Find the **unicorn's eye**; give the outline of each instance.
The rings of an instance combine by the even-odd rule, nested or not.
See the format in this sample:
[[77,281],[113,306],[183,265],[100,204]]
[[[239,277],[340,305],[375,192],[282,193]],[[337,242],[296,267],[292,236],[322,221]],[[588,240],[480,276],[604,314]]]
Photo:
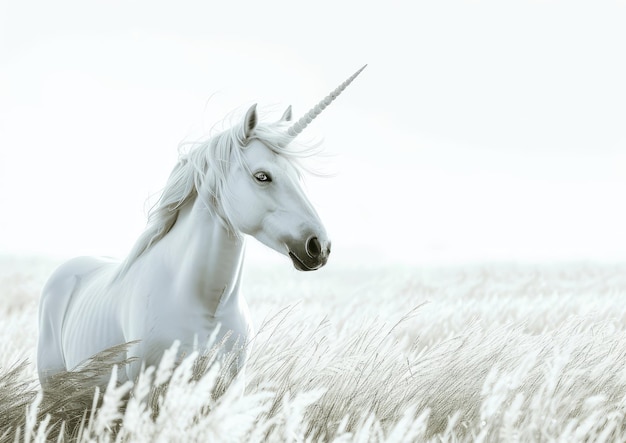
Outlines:
[[255,179],[259,182],[270,182],[272,181],[270,175],[264,172],[258,172],[254,174]]

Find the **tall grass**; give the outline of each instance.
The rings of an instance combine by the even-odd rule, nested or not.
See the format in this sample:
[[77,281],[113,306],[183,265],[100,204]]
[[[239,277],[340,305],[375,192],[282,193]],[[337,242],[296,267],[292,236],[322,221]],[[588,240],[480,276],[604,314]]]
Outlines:
[[[313,274],[293,273],[289,269],[249,267],[244,288],[260,331],[253,340],[251,357],[244,378],[228,379],[228,361],[216,361],[215,354],[191,355],[177,365],[167,357],[158,368],[147,368],[133,385],[116,383],[113,359],[101,354],[80,372],[61,377],[56,389],[42,397],[38,391],[33,364],[19,363],[34,356],[38,291],[52,265],[42,261],[0,262],[0,331],[3,337],[0,358],[0,432],[3,441],[214,441],[226,442],[291,441],[378,442],[391,441],[626,441],[626,265],[572,264],[532,266],[496,265],[431,269],[332,267]],[[93,389],[94,374],[114,374],[103,393]]]

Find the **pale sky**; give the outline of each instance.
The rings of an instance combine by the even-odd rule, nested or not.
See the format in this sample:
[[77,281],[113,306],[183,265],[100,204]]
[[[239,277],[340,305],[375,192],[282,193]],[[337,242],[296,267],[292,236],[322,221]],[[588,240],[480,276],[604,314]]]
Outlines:
[[[626,260],[626,17],[625,1],[497,1],[365,2],[192,2],[53,2],[0,2],[0,253],[124,256],[144,227],[148,199],[158,194],[176,160],[178,143],[203,136],[230,113],[256,103],[276,119],[289,103],[298,117],[366,62],[369,68],[306,130],[304,139],[321,140],[332,158],[325,163],[333,178],[307,178],[307,189],[333,240],[333,260],[433,262],[467,260]],[[252,259],[282,260],[275,252],[249,243]]]

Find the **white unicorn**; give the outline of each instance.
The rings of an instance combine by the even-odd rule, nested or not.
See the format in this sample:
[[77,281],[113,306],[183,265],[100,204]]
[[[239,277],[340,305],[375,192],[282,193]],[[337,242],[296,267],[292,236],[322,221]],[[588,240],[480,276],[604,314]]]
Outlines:
[[247,304],[241,293],[241,280],[244,252],[244,234],[251,235],[269,247],[289,257],[299,271],[313,271],[325,265],[330,253],[331,243],[316,212],[302,190],[295,160],[302,152],[289,148],[290,142],[357,77],[364,66],[292,126],[290,106],[278,122],[262,123],[257,120],[256,104],[250,107],[241,123],[211,138],[181,157],[172,172],[157,204],[150,213],[147,228],[123,262],[91,257],[79,257],[66,262],[55,271],[43,288],[39,314],[38,373],[43,389],[53,374],[71,370],[93,355],[113,346],[136,341],[124,357],[136,359],[121,375],[135,380],[142,365],[157,365],[165,351],[176,341],[180,342],[179,355],[207,345],[212,334],[225,343],[224,353],[238,343],[237,371],[243,367],[249,351],[247,344],[252,328]]

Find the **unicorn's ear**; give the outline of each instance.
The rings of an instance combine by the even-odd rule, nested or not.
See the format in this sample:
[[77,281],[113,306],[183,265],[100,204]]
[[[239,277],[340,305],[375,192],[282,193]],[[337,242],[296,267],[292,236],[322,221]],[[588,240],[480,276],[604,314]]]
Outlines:
[[284,112],[280,120],[281,121],[287,122],[292,120],[292,108],[290,104]]
[[257,114],[256,110],[257,104],[255,104],[250,107],[245,116],[243,125],[245,137],[246,139],[250,137],[252,132],[257,124]]

